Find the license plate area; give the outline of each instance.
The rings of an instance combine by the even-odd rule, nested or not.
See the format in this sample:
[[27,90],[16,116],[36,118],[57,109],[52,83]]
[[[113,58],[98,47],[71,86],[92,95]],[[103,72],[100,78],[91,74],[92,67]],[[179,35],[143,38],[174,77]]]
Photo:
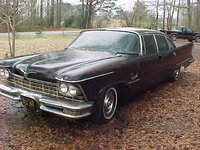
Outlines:
[[36,106],[36,102],[32,99],[24,96],[21,96],[22,104],[28,107],[34,108]]

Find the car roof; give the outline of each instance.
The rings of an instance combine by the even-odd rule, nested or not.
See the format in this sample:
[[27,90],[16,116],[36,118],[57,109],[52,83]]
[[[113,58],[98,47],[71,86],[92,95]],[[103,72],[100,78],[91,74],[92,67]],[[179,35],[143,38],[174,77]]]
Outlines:
[[87,31],[113,31],[128,32],[137,33],[141,35],[150,34],[159,34],[163,35],[165,34],[157,30],[146,29],[140,28],[132,28],[134,27],[128,28],[128,27],[126,28],[122,27],[120,28],[111,28],[99,29],[95,29],[85,30],[82,32]]

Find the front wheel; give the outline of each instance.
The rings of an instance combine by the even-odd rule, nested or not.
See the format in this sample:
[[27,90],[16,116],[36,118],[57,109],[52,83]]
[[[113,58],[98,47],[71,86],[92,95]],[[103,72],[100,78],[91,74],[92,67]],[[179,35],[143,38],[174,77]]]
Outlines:
[[92,119],[94,123],[98,123],[101,124],[105,123],[110,120],[111,120],[115,113],[117,105],[118,100],[118,96],[117,91],[114,87],[112,87],[105,90],[100,94],[98,99],[95,105],[94,104],[94,109]]
[[195,40],[196,42],[200,42],[200,37],[196,37]]
[[171,35],[171,39],[174,41],[178,40],[177,39],[177,35],[173,35],[175,34]]

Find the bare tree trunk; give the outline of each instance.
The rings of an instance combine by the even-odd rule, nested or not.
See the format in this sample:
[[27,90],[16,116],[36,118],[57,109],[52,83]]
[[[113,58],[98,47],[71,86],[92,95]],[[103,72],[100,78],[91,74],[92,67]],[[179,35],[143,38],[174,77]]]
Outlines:
[[47,0],[47,15],[48,19],[50,15],[50,5],[49,0]]
[[53,28],[54,26],[54,3],[55,5],[54,0],[51,0],[51,9],[50,22],[50,27]]
[[90,0],[89,4],[88,5],[88,13],[87,20],[87,24],[86,28],[92,28],[92,23],[93,11],[93,7],[92,3],[93,5],[93,0]]
[[156,9],[156,28],[155,28],[157,31],[158,25],[159,13],[159,0],[157,0]]
[[174,0],[174,2],[172,8],[172,12],[170,20],[170,29],[171,31],[172,27],[174,15],[175,8],[176,0]]
[[11,57],[15,57],[15,46],[16,42],[15,44],[16,40],[16,14],[17,8],[16,10],[17,5],[16,7],[17,3],[16,0],[13,0],[13,7],[14,9],[12,21],[14,21],[10,24],[12,24],[12,50]]
[[165,23],[166,11],[166,0],[162,1],[164,2],[164,4],[163,8],[164,6],[163,11],[163,30],[165,30]]
[[181,0],[179,0],[177,11],[177,14],[176,27],[180,26],[179,25],[179,21],[180,9],[180,4]]
[[60,0],[59,5],[59,27],[61,27],[62,17],[62,0]]
[[93,7],[92,3],[93,5],[93,0],[90,0],[89,6],[88,10],[89,8],[88,13],[87,24],[87,28],[92,28],[92,23],[93,11]]
[[82,0],[82,24],[85,29],[85,0]]
[[43,0],[41,0],[40,9],[40,26],[44,25],[43,24]]
[[9,45],[10,51],[10,57],[12,54],[12,47],[10,33],[10,26],[11,25],[7,24],[8,38]]
[[[198,1],[197,2],[197,16],[198,16],[200,16],[200,0]],[[197,30],[200,31],[200,18],[198,17],[197,18]]]
[[56,0],[56,26],[58,29],[59,25],[59,0]]
[[168,12],[167,17],[167,30],[170,30],[170,26],[169,28],[171,14],[172,5],[173,1],[172,3],[171,1],[169,6],[167,6],[167,14]]
[[89,12],[88,14],[89,6],[89,0],[86,0],[86,4],[85,8],[86,6],[85,17],[85,27],[86,29],[88,24],[88,20]]
[[32,11],[31,16],[31,25],[34,26],[35,24],[36,13],[36,9],[34,8],[37,2],[37,0],[33,0],[32,2],[31,0],[31,13]]
[[60,28],[61,24],[61,3],[62,1],[61,0],[57,0],[56,9],[56,17],[57,15],[56,20],[56,27],[59,28]]
[[191,9],[191,5],[190,0],[187,0],[188,14],[188,27],[191,27],[192,19]]

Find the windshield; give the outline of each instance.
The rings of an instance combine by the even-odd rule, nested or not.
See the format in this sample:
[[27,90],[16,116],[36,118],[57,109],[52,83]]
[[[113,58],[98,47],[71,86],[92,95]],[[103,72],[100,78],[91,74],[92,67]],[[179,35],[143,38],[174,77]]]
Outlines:
[[139,39],[137,35],[133,33],[122,32],[112,31],[88,31],[81,33],[76,40],[72,42],[72,44],[67,48],[82,48],[91,50],[102,51],[106,51],[126,53],[138,54],[139,52]]

